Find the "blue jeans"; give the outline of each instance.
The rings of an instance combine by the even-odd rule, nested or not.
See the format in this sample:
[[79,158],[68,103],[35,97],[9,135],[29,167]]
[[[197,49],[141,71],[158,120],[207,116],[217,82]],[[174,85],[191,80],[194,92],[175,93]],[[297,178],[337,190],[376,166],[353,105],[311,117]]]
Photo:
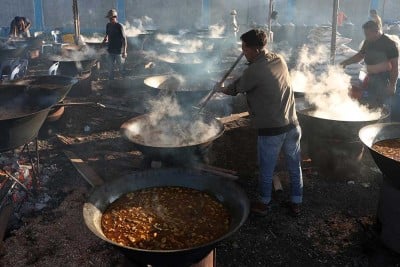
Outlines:
[[114,54],[110,53],[108,54],[109,74],[109,79],[112,80],[114,79],[114,70],[117,66],[119,71],[124,71],[123,65],[124,65],[125,60],[122,56],[121,54]]
[[302,203],[303,189],[303,185],[301,165],[300,143],[301,135],[301,130],[300,126],[298,126],[285,133],[274,136],[258,136],[258,155],[260,174],[259,181],[260,185],[261,201],[267,205],[271,200],[272,188],[272,181],[275,167],[281,150],[283,151],[291,183],[291,201],[298,204]]

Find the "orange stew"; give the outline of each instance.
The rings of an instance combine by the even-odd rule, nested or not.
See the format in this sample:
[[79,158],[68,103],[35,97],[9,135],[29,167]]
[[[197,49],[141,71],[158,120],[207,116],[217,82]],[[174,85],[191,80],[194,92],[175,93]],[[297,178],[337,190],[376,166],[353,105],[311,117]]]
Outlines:
[[372,150],[373,149],[379,153],[387,157],[397,161],[400,161],[400,138],[396,138],[398,139],[391,139],[380,141],[376,143],[372,146]]
[[189,248],[201,245],[217,239],[228,232],[230,223],[230,216],[226,208],[212,196],[204,192],[193,189],[181,187],[153,187],[132,192],[122,196],[110,205],[103,214],[101,221],[102,230],[106,237],[115,242],[125,246],[136,248],[152,250],[172,250]]

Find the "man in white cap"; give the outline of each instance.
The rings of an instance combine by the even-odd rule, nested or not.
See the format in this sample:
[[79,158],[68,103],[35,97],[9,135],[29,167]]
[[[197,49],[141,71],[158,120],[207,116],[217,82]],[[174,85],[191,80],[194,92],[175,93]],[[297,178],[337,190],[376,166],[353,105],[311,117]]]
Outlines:
[[118,66],[119,70],[123,69],[123,65],[126,57],[127,57],[127,40],[124,29],[122,24],[117,21],[117,12],[114,8],[108,11],[106,18],[110,19],[106,26],[106,35],[102,43],[108,43],[109,62],[109,79],[112,80],[114,79],[114,70],[116,64]]

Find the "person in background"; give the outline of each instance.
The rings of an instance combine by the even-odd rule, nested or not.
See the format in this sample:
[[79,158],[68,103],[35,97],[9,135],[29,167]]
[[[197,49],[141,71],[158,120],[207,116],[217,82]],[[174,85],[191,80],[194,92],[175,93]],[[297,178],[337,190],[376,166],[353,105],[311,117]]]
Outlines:
[[337,25],[338,27],[342,27],[345,21],[347,21],[348,18],[345,13],[341,10],[340,9],[337,15]]
[[396,42],[391,39],[385,34],[382,33],[377,23],[371,20],[364,24],[363,28],[365,36],[365,40],[363,45],[359,52],[351,58],[347,59],[340,63],[343,67],[364,60],[367,70],[367,77],[368,81],[366,87],[367,94],[362,101],[368,104],[372,107],[381,107],[385,104],[389,104],[390,97],[394,95],[396,90],[396,85],[398,77],[398,62],[399,52]]
[[14,38],[19,37],[19,38],[30,37],[30,32],[29,30],[31,26],[31,22],[25,17],[21,17],[17,16],[11,21],[9,36]]
[[298,122],[295,107],[295,100],[287,64],[282,56],[274,53],[268,52],[266,48],[267,42],[267,34],[264,30],[254,29],[244,33],[241,37],[243,53],[248,61],[248,68],[243,72],[242,76],[226,87],[221,87],[220,91],[229,95],[246,94],[252,126],[258,130],[258,157],[260,172],[259,186],[260,190],[260,199],[252,203],[251,208],[252,212],[261,215],[267,215],[270,208],[273,175],[281,149],[284,155],[291,182],[291,194],[290,209],[293,215],[299,216],[303,193],[303,186],[300,149],[301,129]]
[[280,26],[280,24],[278,22],[278,12],[274,10],[273,12],[272,10],[271,17],[271,25],[274,26]]
[[374,21],[378,26],[380,31],[382,30],[382,26],[383,26],[381,17],[378,15],[376,10],[375,9],[371,9],[373,10],[370,10],[370,20]]
[[114,68],[117,66],[119,69],[119,71],[124,71],[123,67],[125,60],[127,56],[127,40],[124,29],[123,25],[116,20],[118,15],[116,9],[110,9],[105,17],[109,19],[109,23],[106,26],[106,35],[102,43],[108,43],[108,47],[107,52],[108,50],[109,64],[109,79],[112,80],[114,79]]
[[233,9],[230,14],[231,14],[232,18],[231,26],[235,40],[237,38],[237,34],[239,31],[239,27],[236,16],[237,16],[237,11],[234,9]]

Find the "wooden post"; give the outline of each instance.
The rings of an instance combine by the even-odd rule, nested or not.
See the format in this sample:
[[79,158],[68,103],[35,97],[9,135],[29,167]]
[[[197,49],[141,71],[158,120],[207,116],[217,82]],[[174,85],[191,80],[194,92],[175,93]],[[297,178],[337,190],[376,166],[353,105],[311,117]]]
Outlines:
[[202,260],[200,262],[193,265],[190,267],[216,267],[216,250],[214,249],[211,253]]
[[273,8],[273,0],[269,0],[269,4],[268,17],[268,41],[269,43],[273,42],[272,33],[272,28],[271,30],[272,23],[271,14],[272,16]]
[[75,43],[77,46],[79,41],[80,35],[80,24],[79,15],[78,4],[77,0],[73,0],[73,8],[72,6],[73,11],[74,23]]
[[331,43],[331,47],[330,64],[333,65],[335,64],[336,43],[337,31],[337,19],[339,4],[339,0],[333,0],[333,6],[332,25],[332,32]]
[[384,17],[386,4],[386,0],[383,0],[382,9],[381,18],[383,21]]

